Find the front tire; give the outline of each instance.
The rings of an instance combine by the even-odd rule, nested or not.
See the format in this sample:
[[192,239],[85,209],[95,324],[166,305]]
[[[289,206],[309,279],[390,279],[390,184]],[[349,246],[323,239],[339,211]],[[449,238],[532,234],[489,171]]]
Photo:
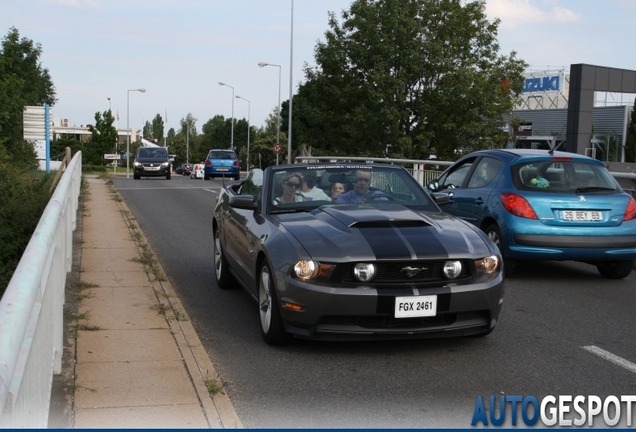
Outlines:
[[609,279],[622,279],[628,276],[632,271],[634,267],[634,260],[618,260],[614,261],[609,261],[596,264],[597,269],[602,277]]
[[236,286],[236,282],[231,274],[229,270],[229,265],[222,249],[220,235],[220,230],[217,226],[214,232],[213,245],[213,249],[215,276],[217,284],[220,289],[231,289]]
[[274,345],[288,344],[294,339],[289,333],[285,332],[283,322],[280,313],[280,309],[273,278],[270,272],[270,265],[265,261],[261,266],[258,281],[258,300],[260,321],[262,334],[264,339],[267,344]]
[[170,173],[166,175],[166,180],[170,180],[171,178],[171,174]]

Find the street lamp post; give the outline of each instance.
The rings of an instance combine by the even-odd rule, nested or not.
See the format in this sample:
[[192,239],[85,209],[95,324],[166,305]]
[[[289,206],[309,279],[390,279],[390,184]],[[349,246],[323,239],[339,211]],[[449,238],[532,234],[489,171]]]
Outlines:
[[[109,113],[112,117],[112,110],[111,99],[109,96],[107,99],[109,103]],[[114,160],[113,163],[114,171],[112,172],[116,173],[116,168],[118,164],[117,165],[117,160]],[[118,137],[117,137],[115,145],[115,153],[117,153]]]
[[288,148],[287,163],[291,164],[292,133],[292,114],[293,82],[292,78],[293,72],[293,18],[294,0],[291,0],[291,25],[290,48],[290,71],[289,94],[289,105],[288,128]]
[[[281,88],[281,72],[282,68],[281,65],[272,64],[265,62],[258,62],[258,66],[262,68],[267,66],[278,67],[279,69],[279,79],[278,100],[277,123],[277,134],[276,143],[280,145],[280,124],[281,114],[280,110],[281,110],[280,106]],[[279,163],[279,155],[277,152],[276,157],[276,165],[280,164]]]
[[250,108],[251,104],[250,101],[242,97],[237,95],[236,98],[244,100],[249,103],[248,104],[248,127],[247,148],[247,160],[246,162],[247,166],[246,171],[248,171],[249,173],[250,167]]
[[221,82],[217,83],[221,86],[225,86],[231,88],[232,90],[232,105],[231,134],[231,149],[234,150],[233,139],[233,135],[234,115],[234,87],[233,87]]
[[143,88],[139,88],[141,89],[135,89],[127,90],[127,145],[126,162],[127,160],[126,175],[127,179],[129,178],[129,174],[130,144],[130,139],[129,116],[129,95],[131,91],[138,91],[142,93],[144,93],[147,91]]

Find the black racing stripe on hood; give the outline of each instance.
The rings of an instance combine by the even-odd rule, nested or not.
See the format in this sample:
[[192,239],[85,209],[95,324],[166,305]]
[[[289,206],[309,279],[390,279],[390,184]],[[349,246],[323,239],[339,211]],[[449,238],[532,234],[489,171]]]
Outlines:
[[440,257],[447,257],[448,253],[435,234],[436,230],[431,227],[400,227],[394,226],[385,228],[361,228],[360,232],[363,236],[376,256],[377,260],[386,259],[401,259],[408,260],[421,258]]

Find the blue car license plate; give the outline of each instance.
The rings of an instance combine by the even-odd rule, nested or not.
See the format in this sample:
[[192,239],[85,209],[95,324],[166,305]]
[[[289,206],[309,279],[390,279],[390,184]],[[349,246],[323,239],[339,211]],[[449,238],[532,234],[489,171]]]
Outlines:
[[583,222],[590,221],[597,221],[599,222],[603,220],[603,211],[581,211],[567,210],[565,211],[559,211],[559,216],[560,220],[565,221],[579,221]]

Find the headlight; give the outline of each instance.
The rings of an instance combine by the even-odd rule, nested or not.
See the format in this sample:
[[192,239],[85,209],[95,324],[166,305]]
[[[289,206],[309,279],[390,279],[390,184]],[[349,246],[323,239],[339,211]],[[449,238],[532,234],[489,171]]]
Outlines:
[[476,261],[475,260],[475,264],[477,272],[477,282],[486,282],[493,279],[496,275],[497,276],[501,269],[501,258],[496,255],[492,255]]
[[303,280],[307,280],[315,278],[318,275],[320,266],[318,262],[312,260],[308,261],[298,261],[294,267],[294,272],[297,277]]
[[169,166],[169,162],[164,162],[163,164],[162,162],[162,167],[166,167]]
[[135,161],[133,165],[136,167],[139,167],[143,165],[139,162]]
[[461,273],[462,269],[462,265],[460,261],[446,261],[443,268],[443,272],[446,278],[451,279],[456,279]]
[[355,277],[358,281],[365,282],[371,281],[374,277],[376,273],[376,268],[374,264],[368,263],[359,263],[354,266],[353,272]]

